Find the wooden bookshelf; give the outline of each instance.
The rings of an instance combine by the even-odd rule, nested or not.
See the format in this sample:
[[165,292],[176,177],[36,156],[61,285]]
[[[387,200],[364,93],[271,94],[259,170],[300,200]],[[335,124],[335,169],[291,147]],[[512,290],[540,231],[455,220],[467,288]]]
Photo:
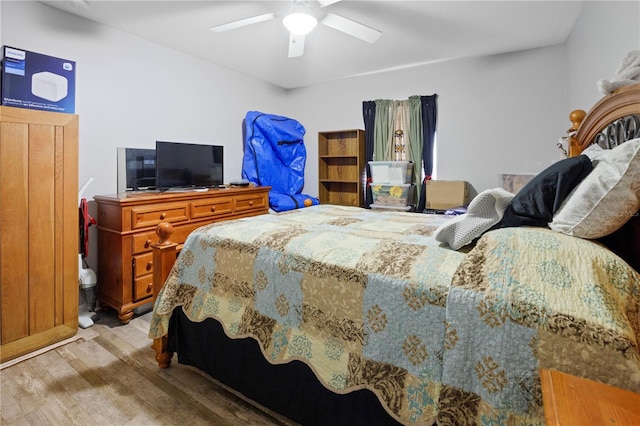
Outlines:
[[324,204],[333,204],[364,207],[364,190],[366,182],[365,164],[365,145],[364,130],[356,129],[350,130],[318,132],[319,154],[319,201]]

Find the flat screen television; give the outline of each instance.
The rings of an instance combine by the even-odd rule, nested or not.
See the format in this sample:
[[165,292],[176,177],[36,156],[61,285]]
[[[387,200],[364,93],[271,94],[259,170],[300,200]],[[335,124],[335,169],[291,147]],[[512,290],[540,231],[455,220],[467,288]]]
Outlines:
[[155,149],[128,148],[120,147],[117,150],[117,179],[118,193],[129,191],[150,190],[155,189]]
[[174,142],[156,141],[156,168],[155,173],[157,190],[200,188],[207,188],[216,187],[223,184],[223,146]]

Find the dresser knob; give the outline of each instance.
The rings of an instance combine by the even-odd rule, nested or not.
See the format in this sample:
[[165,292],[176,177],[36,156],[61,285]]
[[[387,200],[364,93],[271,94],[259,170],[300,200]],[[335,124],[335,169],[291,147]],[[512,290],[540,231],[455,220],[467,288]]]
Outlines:
[[215,212],[216,208],[216,206],[211,206],[211,212]]
[[151,293],[153,288],[153,285],[152,284],[148,284],[146,291],[146,293]]
[[146,266],[147,271],[148,270],[151,270],[153,265],[153,262],[151,261],[149,261]]
[[166,218],[166,213],[164,212],[160,214],[160,219],[163,220]]
[[252,206],[253,206],[254,202],[253,201],[249,201],[249,205]]
[[151,239],[149,239],[145,241],[144,247],[146,248],[150,247],[151,243],[152,243]]

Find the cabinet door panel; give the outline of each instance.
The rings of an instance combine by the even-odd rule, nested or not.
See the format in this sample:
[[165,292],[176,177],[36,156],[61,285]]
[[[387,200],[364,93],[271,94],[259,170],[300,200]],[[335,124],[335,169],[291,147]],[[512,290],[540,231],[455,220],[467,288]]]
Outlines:
[[28,243],[28,221],[26,213],[28,209],[28,125],[3,122],[0,126],[0,229],[0,295],[2,302],[1,344],[5,344],[27,336],[29,332],[28,311],[29,298],[28,277],[25,273],[29,268]]
[[78,117],[73,114],[64,114],[0,106],[0,296],[1,302],[0,319],[1,339],[0,362],[4,362],[70,337],[78,331],[78,164],[77,147]]
[[55,144],[55,127],[38,125],[31,124],[29,131],[29,207],[28,211],[29,231],[28,245],[29,257],[29,322],[30,334],[34,334],[54,327],[55,275],[55,204],[54,200],[55,178]]

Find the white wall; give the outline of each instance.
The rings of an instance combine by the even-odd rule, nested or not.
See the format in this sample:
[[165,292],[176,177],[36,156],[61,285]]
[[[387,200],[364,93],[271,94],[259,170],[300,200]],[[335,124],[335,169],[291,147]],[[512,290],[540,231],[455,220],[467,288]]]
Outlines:
[[[307,129],[306,144],[308,152],[305,193],[317,196],[317,131],[362,128],[362,101],[380,98],[403,99],[412,95],[439,94],[438,149],[438,179],[467,179],[478,192],[498,185],[497,173],[537,172],[559,158],[556,142],[569,126],[568,113],[575,108],[587,108],[600,98],[595,86],[595,80],[611,77],[617,65],[627,51],[638,47],[640,31],[638,2],[585,2],[583,11],[568,42],[561,45],[506,54],[445,62],[404,70],[343,80],[287,91],[176,51],[60,11],[37,2],[0,1],[0,43],[77,61],[77,90],[76,111],[80,116],[80,186],[91,176],[96,179],[85,194],[89,200],[95,194],[113,193],[116,189],[116,146],[153,147],[156,139],[225,144],[225,181],[240,177],[242,152],[242,120],[248,110],[256,110],[285,115],[298,119]],[[96,269],[94,249],[88,265]],[[96,237],[94,229],[90,238],[95,248]]]
[[567,66],[562,45],[507,54],[445,62],[399,71],[344,80],[291,91],[289,103],[290,113],[305,125],[308,132],[307,147],[311,161],[307,163],[307,176],[305,190],[312,194],[317,192],[317,148],[317,131],[363,128],[362,101],[384,98],[393,99],[404,99],[412,95],[427,95],[438,93],[437,178],[445,180],[468,180],[478,192],[498,185],[498,173],[535,173],[560,158],[555,144],[567,128],[566,81]]
[[156,140],[219,144],[225,146],[225,181],[240,178],[242,158],[242,121],[247,111],[254,109],[280,112],[285,107],[286,90],[151,42],[75,16],[37,2],[0,2],[2,11],[1,40],[3,44],[76,61],[76,112],[80,117],[80,151],[79,182],[81,186],[91,176],[95,180],[84,195],[90,200],[95,194],[108,194],[117,192],[116,163],[116,148],[120,146],[146,148],[154,148]]
[[310,160],[307,164],[305,192],[317,194],[317,131],[363,128],[362,101],[380,99],[404,99],[411,95],[438,94],[437,179],[468,180],[478,192],[498,185],[498,173],[536,173],[561,158],[556,143],[570,126],[569,113],[576,108],[587,109],[603,96],[597,91],[596,81],[613,77],[617,66],[626,53],[640,46],[640,3],[635,1],[586,1],[568,41],[561,45],[499,55],[432,64],[416,68],[322,84],[292,91],[288,102],[290,115],[300,120],[307,129],[307,146]]
[[565,59],[569,66],[568,83],[569,109],[583,109],[587,110],[603,96],[597,89],[596,82],[601,79],[610,80],[615,76],[618,65],[629,51],[640,49],[640,1],[588,1],[583,9],[565,47],[566,53]]
[[[0,44],[11,46],[76,61],[76,113],[80,116],[79,155],[79,187],[91,177],[95,179],[83,195],[89,201],[96,194],[114,194],[117,190],[117,171],[116,148],[120,146],[146,148],[155,148],[155,140],[162,140],[225,145],[225,181],[240,179],[243,149],[242,121],[247,111],[254,109],[277,113],[284,110],[287,95],[285,90],[264,82],[105,26],[75,16],[37,2],[1,1]],[[91,227],[88,266],[97,271],[97,230]],[[97,218],[95,202],[90,201],[90,213]]]

